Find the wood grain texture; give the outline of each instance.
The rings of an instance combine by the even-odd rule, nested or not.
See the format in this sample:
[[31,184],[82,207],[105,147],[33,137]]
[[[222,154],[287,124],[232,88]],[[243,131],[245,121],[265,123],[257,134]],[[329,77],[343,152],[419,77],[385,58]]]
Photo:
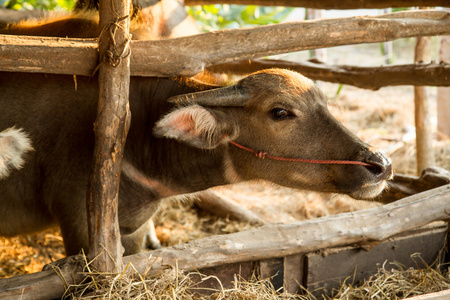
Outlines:
[[[227,235],[217,236],[196,240],[188,243],[125,257],[123,261],[124,265],[131,263],[139,273],[151,275],[156,274],[169,266],[177,265],[179,269],[188,270],[195,270],[227,264],[276,258],[291,255],[310,252],[329,247],[335,247],[367,241],[381,241],[399,233],[439,220],[448,219],[450,214],[450,184],[441,187],[408,197],[393,203],[376,208],[331,216],[288,224],[275,224],[267,225],[247,231]],[[50,294],[54,296],[54,290],[42,288],[52,283],[52,287],[58,285],[58,290],[64,287],[64,283],[60,280],[59,276],[66,278],[66,283],[78,282],[84,278],[84,274],[79,273],[80,268],[67,268],[67,264],[75,266],[73,262],[65,263],[65,260],[80,261],[74,257],[70,257],[56,264],[66,266],[61,269],[62,274],[49,270],[29,275],[24,275],[0,280],[0,299],[17,299],[17,295],[23,295],[23,299],[42,298],[50,298]]]
[[100,27],[103,31],[99,38],[99,52],[101,65],[99,71],[99,98],[97,116],[94,124],[95,140],[93,163],[88,185],[86,203],[88,220],[89,246],[88,258],[99,272],[112,272],[122,267],[122,258],[124,251],[121,240],[118,217],[118,197],[124,147],[131,120],[131,113],[129,109],[130,61],[128,53],[128,44],[131,39],[129,35],[130,20],[128,15],[130,10],[131,0],[100,0]]
[[376,67],[363,67],[343,65],[330,65],[315,61],[295,62],[291,61],[268,59],[254,59],[217,65],[207,68],[209,72],[238,74],[243,75],[269,68],[282,68],[296,71],[311,79],[343,84],[351,85],[362,88],[376,90],[386,86],[409,85],[442,86],[450,86],[450,63],[428,63],[400,65]]
[[[200,72],[206,67],[219,64],[251,59],[265,56],[311,49],[353,44],[382,42],[406,37],[450,34],[450,13],[442,11],[407,11],[373,17],[354,17],[287,23],[249,28],[217,31],[190,36],[164,40],[132,42],[131,75],[138,76],[167,76],[182,75],[191,76]],[[0,70],[9,71],[91,75],[97,65],[98,57],[95,40],[85,40],[21,37],[0,35]]]

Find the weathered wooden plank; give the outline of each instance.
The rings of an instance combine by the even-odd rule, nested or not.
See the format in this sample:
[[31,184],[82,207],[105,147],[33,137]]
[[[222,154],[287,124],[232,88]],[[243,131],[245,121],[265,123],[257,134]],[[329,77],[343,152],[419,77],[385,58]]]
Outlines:
[[[414,89],[415,118],[416,140],[416,151],[417,173],[419,176],[425,168],[435,165],[435,159],[432,134],[433,134],[433,128],[431,124],[431,112],[430,101],[427,95],[425,86],[415,86]],[[428,62],[432,59],[430,58],[431,44],[431,37],[417,37],[416,42],[414,61],[415,63],[422,62]]]
[[254,59],[217,65],[207,68],[208,71],[221,73],[246,74],[260,70],[270,68],[285,68],[296,71],[311,79],[351,85],[362,88],[374,90],[387,86],[408,85],[439,86],[450,86],[450,63],[440,63],[414,64],[374,67],[364,67],[341,65],[330,65],[314,61],[296,62],[283,60],[265,59]]
[[65,263],[49,269],[48,270],[24,275],[19,275],[8,278],[0,279],[0,299],[5,300],[15,300],[19,299],[24,300],[47,299],[61,299],[69,285],[74,284],[78,284],[84,280],[85,280],[85,276],[82,272],[85,264],[78,256],[73,256],[65,259]]
[[283,279],[284,284],[283,286],[285,291],[290,293],[297,294],[302,292],[301,285],[304,286],[304,266],[305,256],[302,252],[298,254],[296,254],[284,257],[284,281]]
[[448,184],[450,184],[450,172],[440,167],[432,167],[424,170],[420,177],[416,177],[407,175],[395,174],[393,180],[388,181],[388,187],[374,200],[385,204],[434,188]]
[[176,260],[180,269],[202,268],[216,266],[222,264],[266,259],[313,251],[324,248],[351,244],[363,241],[381,241],[391,236],[429,223],[433,221],[447,219],[450,214],[450,184],[412,196],[403,199],[377,208],[289,224],[266,225],[252,230],[233,234],[202,239],[181,245],[125,257],[124,262],[132,262],[141,273],[148,266],[144,261],[151,255],[150,261],[155,271],[167,265],[174,265]]
[[438,292],[422,295],[408,298],[405,299],[408,300],[446,300],[450,299],[450,289],[448,290],[446,290]]
[[[270,278],[275,289],[280,289],[292,293],[299,293],[303,290],[299,285],[304,285],[311,293],[319,298],[324,294],[330,296],[333,289],[339,288],[344,280],[353,285],[374,275],[383,264],[387,264],[388,268],[393,268],[389,263],[394,262],[401,263],[404,267],[425,268],[433,264],[443,248],[447,231],[447,222],[436,222],[429,225],[406,232],[375,245],[368,250],[364,250],[365,247],[355,246],[323,249],[317,252],[291,255],[283,258],[276,258],[260,261],[260,275],[263,279]],[[415,253],[420,253],[420,257],[410,257]]]
[[[132,41],[131,75],[140,76],[154,76],[195,75],[206,67],[218,64],[295,51],[352,44],[381,42],[406,37],[450,34],[450,13],[442,11],[408,11],[374,17],[357,17],[297,22],[212,32],[186,37],[153,41]],[[97,63],[97,49],[94,41],[68,40],[64,39],[0,36],[0,71],[39,72],[84,75],[91,75]]]
[[406,7],[419,6],[450,6],[450,3],[446,0],[364,0],[362,1],[346,0],[337,1],[333,0],[323,0],[319,1],[315,0],[185,0],[185,4],[189,6],[197,5],[220,4],[260,5],[263,6],[279,6],[302,7],[321,9],[347,9],[370,8]]
[[[382,241],[394,235],[435,221],[449,218],[450,212],[450,184],[441,187],[408,197],[392,203],[376,208],[288,224],[277,224],[267,225],[244,232],[206,238],[197,240],[184,244],[124,257],[124,264],[132,263],[137,271],[142,274],[156,274],[169,265],[176,266],[183,270],[195,270],[227,264],[268,259],[315,251],[323,248],[347,245],[365,241]],[[32,295],[37,298],[48,298],[46,292],[51,293],[42,288],[59,276],[51,270],[43,272],[42,280],[36,281],[29,281],[28,276],[24,275],[17,278],[0,280],[0,299],[16,299],[26,285],[26,296],[22,299],[28,299]],[[79,273],[73,273],[66,268],[63,274],[66,278],[79,278]]]
[[[306,255],[306,267],[307,269],[306,288],[315,295],[319,296],[323,294],[331,295],[333,289],[338,289],[345,280],[347,284],[354,284],[367,279],[372,275],[377,273],[379,268],[385,264],[389,270],[396,267],[388,263],[397,262],[401,264],[406,268],[412,267],[417,268],[425,268],[432,265],[437,259],[443,248],[447,231],[447,226],[446,222],[439,222],[425,228],[420,228],[407,233],[409,235],[402,235],[388,240],[373,247],[370,251],[366,251],[357,246],[322,250],[317,253],[310,253]],[[421,257],[410,257],[415,253],[419,253]]]
[[[446,137],[450,138],[450,87],[443,88],[437,88],[437,126],[438,134],[442,137]],[[442,63],[445,62],[450,64],[450,35],[440,37],[440,42],[439,59]]]
[[291,293],[301,293],[300,285],[303,285],[304,279],[304,262],[305,254],[303,253],[290,255],[280,258],[272,258],[259,261],[259,277],[262,279],[270,279],[274,289]]
[[124,251],[121,242],[118,215],[118,197],[123,155],[127,136],[131,120],[131,113],[129,109],[130,63],[129,44],[131,40],[129,33],[130,21],[129,15],[131,0],[100,0],[99,4],[100,26],[103,30],[99,38],[99,52],[101,65],[99,71],[99,99],[97,115],[94,125],[95,141],[93,164],[88,185],[86,202],[88,218],[89,248],[88,258],[99,272],[112,272],[122,267],[122,258]]
[[241,277],[245,280],[250,280],[254,271],[255,264],[252,262],[244,262],[238,263],[227,264],[210,268],[201,269],[197,271],[203,276],[193,274],[191,277],[194,282],[198,282],[192,290],[202,294],[209,294],[217,290],[232,288],[233,288],[237,278]]
[[275,290],[283,289],[285,273],[284,266],[284,258],[280,257],[281,258],[272,258],[261,260],[259,263],[259,275],[261,279],[270,279],[271,282]]
[[450,13],[439,11],[411,11],[390,14],[374,17],[358,17],[330,19],[278,24],[248,28],[211,32],[193,36],[166,40],[152,41],[133,41],[134,45],[140,45],[132,50],[134,54],[131,63],[134,75],[144,76],[151,74],[158,76],[167,76],[175,74],[190,76],[198,73],[208,66],[218,64],[289,52],[351,44],[382,42],[404,37],[446,34],[450,31]]
[[0,70],[5,71],[43,73],[65,74],[90,75],[98,63],[98,45],[97,41],[93,39],[85,40],[78,39],[31,37],[18,36],[0,35]]

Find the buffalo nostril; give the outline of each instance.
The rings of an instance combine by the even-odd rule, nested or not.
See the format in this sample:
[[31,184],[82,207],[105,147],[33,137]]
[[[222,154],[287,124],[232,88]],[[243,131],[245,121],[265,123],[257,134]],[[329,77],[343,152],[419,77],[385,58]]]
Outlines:
[[373,174],[377,176],[382,173],[383,173],[384,167],[378,164],[373,163],[371,162],[369,166],[366,166],[366,170],[367,169]]
[[391,178],[392,176],[392,167],[390,158],[385,155],[384,153],[380,152],[374,152],[369,158],[364,161],[370,165],[365,167],[369,170],[374,176],[381,180],[387,180]]

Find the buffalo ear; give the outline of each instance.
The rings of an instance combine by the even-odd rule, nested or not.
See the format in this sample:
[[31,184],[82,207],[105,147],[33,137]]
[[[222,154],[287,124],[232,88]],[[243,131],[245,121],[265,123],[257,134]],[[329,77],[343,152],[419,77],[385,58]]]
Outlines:
[[197,105],[192,105],[185,107],[179,108],[166,115],[160,120],[156,124],[154,131],[155,136],[160,137],[172,138],[198,148],[207,149],[211,149],[216,148],[219,144],[228,142],[230,140],[235,138],[237,134],[237,127],[231,118],[227,118],[224,112],[209,108],[208,109]]

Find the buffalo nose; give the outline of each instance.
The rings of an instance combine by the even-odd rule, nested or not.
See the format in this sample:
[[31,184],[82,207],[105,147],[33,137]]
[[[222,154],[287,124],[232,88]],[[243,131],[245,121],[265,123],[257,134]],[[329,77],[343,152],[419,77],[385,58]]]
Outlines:
[[381,180],[387,180],[391,179],[393,174],[392,169],[391,161],[389,157],[382,152],[378,151],[374,152],[371,152],[371,153],[364,161],[370,165],[365,167],[378,179]]

